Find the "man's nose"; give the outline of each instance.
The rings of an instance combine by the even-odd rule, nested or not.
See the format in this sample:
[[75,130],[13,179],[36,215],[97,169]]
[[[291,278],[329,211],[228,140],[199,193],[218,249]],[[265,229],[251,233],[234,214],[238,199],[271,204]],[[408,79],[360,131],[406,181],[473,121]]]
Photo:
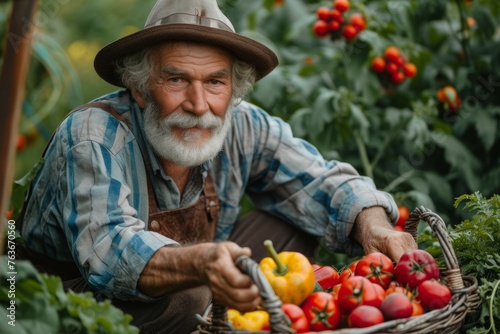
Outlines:
[[207,102],[206,95],[202,82],[193,82],[187,90],[185,103],[184,104],[184,110],[192,113],[197,115],[201,115],[210,110]]

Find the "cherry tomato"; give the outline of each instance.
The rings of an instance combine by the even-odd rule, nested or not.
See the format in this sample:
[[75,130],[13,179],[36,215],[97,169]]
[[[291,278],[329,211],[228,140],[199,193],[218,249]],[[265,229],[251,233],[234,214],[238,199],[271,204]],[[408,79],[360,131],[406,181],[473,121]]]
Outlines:
[[322,20],[318,20],[314,23],[313,27],[313,31],[317,36],[322,37],[326,36],[329,34],[329,30],[328,23]]
[[398,72],[392,74],[391,77],[391,81],[394,83],[398,84],[402,83],[405,79],[407,77],[405,77],[404,73],[398,71]]
[[390,258],[384,254],[380,252],[375,252],[366,255],[359,261],[356,267],[355,271],[355,275],[366,277],[370,281],[381,286],[385,289],[388,288],[392,280],[394,268],[394,264]]
[[385,70],[386,64],[384,58],[380,57],[376,57],[372,60],[371,65],[372,68],[375,72],[379,73],[383,72]]
[[363,328],[375,325],[383,322],[384,318],[383,314],[380,309],[376,307],[368,305],[362,305],[357,307],[349,314],[348,319],[348,327]]
[[386,63],[386,70],[389,74],[393,75],[394,73],[398,73],[398,66],[393,62],[390,61]]
[[317,18],[324,21],[328,21],[331,18],[330,13],[331,12],[329,8],[325,6],[321,6],[323,7],[319,7],[316,11]]
[[339,21],[333,20],[328,23],[329,30],[333,32],[339,30],[341,26],[341,23]]
[[403,67],[403,71],[406,76],[407,77],[411,78],[415,76],[417,73],[417,68],[415,64],[411,63],[406,63]]
[[403,293],[399,292],[394,292],[386,297],[382,302],[380,308],[384,316],[385,320],[391,320],[396,319],[407,318],[411,316],[413,312],[413,308],[411,300],[408,296]]
[[395,46],[389,46],[385,49],[384,54],[384,56],[386,60],[394,62],[398,62],[401,55],[399,49]]
[[342,13],[336,9],[334,9],[330,12],[330,16],[333,21],[337,21],[340,25],[341,24],[345,21],[344,20]]
[[314,331],[333,330],[339,328],[341,321],[341,314],[337,302],[335,301],[330,293],[319,291],[320,292],[315,292],[308,296],[301,306],[309,323],[310,330]]
[[27,140],[25,136],[23,135],[18,135],[17,139],[16,146],[17,151],[21,151],[25,149],[27,145]]
[[450,302],[451,298],[451,292],[449,288],[445,285],[439,282],[435,279],[429,279],[419,284],[417,288],[417,297],[422,305],[425,309],[432,310],[442,308]]
[[357,35],[358,34],[358,30],[354,26],[350,24],[346,24],[343,29],[342,32],[343,35],[346,40],[350,40],[354,39]]
[[349,23],[355,27],[358,31],[361,31],[365,29],[366,25],[366,23],[365,19],[362,14],[358,13],[353,13],[349,18]]
[[377,287],[366,278],[361,276],[352,276],[342,283],[338,295],[338,301],[340,308],[344,313],[348,314],[358,306],[361,305],[369,305],[379,307],[381,303],[381,296]]
[[401,257],[398,263],[394,269],[394,279],[403,286],[411,290],[415,289],[419,284],[426,280],[439,278],[440,272],[439,268],[433,256],[424,250],[417,249],[404,253]]
[[404,229],[406,221],[408,218],[410,214],[408,207],[404,206],[405,205],[401,205],[399,206],[398,207],[399,217],[395,226],[398,226],[403,228]]
[[350,6],[350,4],[348,0],[334,0],[333,4],[334,8],[341,12],[344,12],[348,10]]

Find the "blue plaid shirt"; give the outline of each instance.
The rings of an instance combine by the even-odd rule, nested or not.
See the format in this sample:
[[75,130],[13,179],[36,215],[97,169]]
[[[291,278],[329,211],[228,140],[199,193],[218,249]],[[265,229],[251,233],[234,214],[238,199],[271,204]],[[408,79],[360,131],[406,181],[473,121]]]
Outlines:
[[[350,254],[360,254],[362,247],[348,238],[356,216],[363,208],[379,205],[384,207],[393,221],[397,219],[397,207],[390,195],[377,190],[370,179],[360,176],[350,164],[334,161],[326,161],[312,145],[292,135],[290,127],[283,121],[246,102],[240,103],[234,110],[233,126],[221,151],[216,158],[195,169],[182,196],[171,179],[165,175],[152,149],[144,138],[141,112],[128,91],[118,91],[98,99],[112,105],[131,124],[131,128],[99,108],[89,108],[75,112],[65,119],[58,128],[45,156],[45,161],[34,181],[22,233],[29,248],[52,259],[75,262],[90,285],[103,293],[120,298],[149,299],[137,289],[137,281],[145,265],[159,247],[178,243],[147,229],[148,211],[147,173],[150,173],[159,208],[163,210],[176,208],[195,203],[202,190],[203,181],[208,172],[212,174],[221,204],[221,213],[216,232],[216,240],[227,240],[240,213],[240,200],[246,191],[257,207],[285,220],[313,235],[326,237],[327,243],[332,249]],[[151,168],[147,171],[141,151],[141,146],[151,162]]]

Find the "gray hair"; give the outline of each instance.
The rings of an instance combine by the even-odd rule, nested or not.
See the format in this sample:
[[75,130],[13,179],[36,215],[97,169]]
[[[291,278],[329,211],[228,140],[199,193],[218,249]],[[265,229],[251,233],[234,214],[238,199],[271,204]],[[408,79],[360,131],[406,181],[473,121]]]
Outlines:
[[[153,74],[154,66],[152,54],[152,48],[147,48],[127,56],[122,59],[115,64],[116,70],[121,77],[124,85],[128,88],[137,90],[143,97],[149,97],[149,83]],[[235,102],[241,99],[251,91],[256,80],[256,72],[255,67],[248,63],[233,57],[232,68],[232,100]]]

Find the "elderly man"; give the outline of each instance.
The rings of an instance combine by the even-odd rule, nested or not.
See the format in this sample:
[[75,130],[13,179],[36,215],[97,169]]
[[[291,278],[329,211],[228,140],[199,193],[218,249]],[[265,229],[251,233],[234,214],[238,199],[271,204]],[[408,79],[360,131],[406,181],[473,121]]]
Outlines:
[[[329,247],[352,255],[380,251],[396,260],[406,251],[417,247],[410,235],[395,231],[390,224],[397,219],[397,209],[391,195],[376,190],[371,180],[361,176],[347,163],[324,160],[317,150],[308,143],[293,136],[287,124],[242,99],[256,81],[268,74],[278,63],[276,55],[266,46],[236,33],[231,23],[220,11],[215,0],[158,0],[146,21],[145,28],[106,46],[95,57],[95,70],[107,82],[125,88],[78,107],[60,125],[44,153],[45,161],[33,182],[25,208],[22,233],[27,245],[26,254],[40,269],[61,276],[66,288],[80,291],[89,290],[102,297],[111,298],[116,306],[133,315],[135,324],[147,333],[188,333],[196,327],[195,313],[202,313],[213,299],[244,312],[255,309],[260,301],[258,290],[249,277],[239,271],[233,261],[241,255],[253,256],[257,261],[265,255],[263,240],[272,239],[278,250],[300,251],[313,259],[318,237],[324,237]],[[257,209],[247,217],[239,218],[239,203],[246,192]]]

